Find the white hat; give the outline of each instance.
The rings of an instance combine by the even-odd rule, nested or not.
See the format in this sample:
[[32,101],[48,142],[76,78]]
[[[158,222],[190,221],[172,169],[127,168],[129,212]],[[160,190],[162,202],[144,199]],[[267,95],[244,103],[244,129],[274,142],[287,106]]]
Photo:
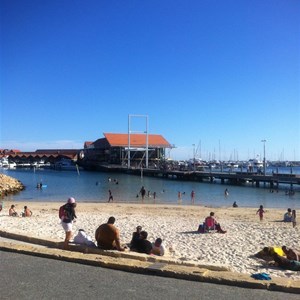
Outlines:
[[68,203],[71,204],[75,203],[75,201],[76,203],[75,198],[71,197],[68,199]]

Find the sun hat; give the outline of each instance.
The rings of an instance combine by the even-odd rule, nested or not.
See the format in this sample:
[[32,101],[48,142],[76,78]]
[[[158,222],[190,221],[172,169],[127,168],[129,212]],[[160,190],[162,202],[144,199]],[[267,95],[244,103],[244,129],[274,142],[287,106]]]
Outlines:
[[71,197],[68,199],[68,203],[71,204],[75,203],[75,198]]

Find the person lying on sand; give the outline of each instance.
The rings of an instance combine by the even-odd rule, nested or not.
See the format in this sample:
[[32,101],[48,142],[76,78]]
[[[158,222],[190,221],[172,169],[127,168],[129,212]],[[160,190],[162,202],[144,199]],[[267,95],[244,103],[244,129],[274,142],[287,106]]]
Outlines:
[[264,247],[263,249],[254,255],[257,258],[264,259],[262,260],[268,261],[272,261],[273,259],[274,253],[275,253],[280,256],[285,256],[285,254],[282,249],[281,247]]
[[279,255],[276,253],[274,253],[273,256],[274,262],[275,260],[275,265],[281,268],[288,270],[296,271],[300,271],[300,263],[299,261],[291,260]]

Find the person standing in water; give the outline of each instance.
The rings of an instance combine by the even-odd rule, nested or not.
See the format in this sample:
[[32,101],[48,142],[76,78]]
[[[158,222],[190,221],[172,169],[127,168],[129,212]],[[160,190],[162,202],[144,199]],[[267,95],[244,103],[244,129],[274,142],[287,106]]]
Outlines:
[[195,194],[194,190],[192,190],[191,195],[191,200],[192,204],[194,204],[195,198]]
[[226,188],[224,192],[225,197],[227,197],[229,194],[229,192],[227,188]]

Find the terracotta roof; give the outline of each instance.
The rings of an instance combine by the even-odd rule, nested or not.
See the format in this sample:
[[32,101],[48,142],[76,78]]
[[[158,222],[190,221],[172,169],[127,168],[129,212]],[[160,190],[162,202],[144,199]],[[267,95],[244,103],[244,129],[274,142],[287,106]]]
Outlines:
[[[111,147],[124,147],[128,146],[128,134],[105,133],[104,133],[104,135]],[[171,148],[171,145],[169,143],[163,136],[154,134],[148,134],[148,147],[163,148]],[[130,146],[133,147],[146,147],[146,134],[130,134]]]

